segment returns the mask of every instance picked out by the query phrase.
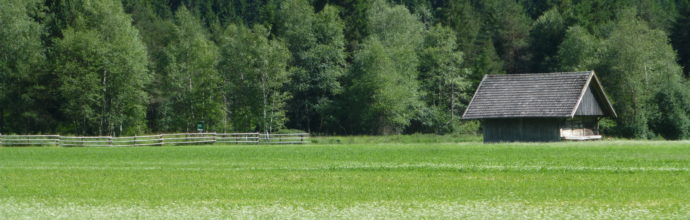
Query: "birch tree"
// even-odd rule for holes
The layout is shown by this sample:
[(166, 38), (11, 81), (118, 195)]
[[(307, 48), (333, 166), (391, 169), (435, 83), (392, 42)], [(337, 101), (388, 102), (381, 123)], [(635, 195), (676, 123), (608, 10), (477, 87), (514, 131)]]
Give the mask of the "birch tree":
[(238, 131), (251, 131), (272, 132), (284, 128), (286, 119), (285, 112), (285, 107), (289, 94), (283, 90), (289, 79), (288, 62), (290, 55), (284, 43), (276, 40), (269, 40), (269, 30), (258, 24), (251, 29), (240, 25), (229, 25), (221, 39), (221, 61), (218, 67), (223, 78), (223, 86), (225, 93), (226, 105), (229, 110), (230, 118), (233, 128)]
[(417, 80), (419, 60), (416, 51), (421, 45), (424, 30), (424, 26), (417, 16), (413, 15), (403, 6), (399, 5), (393, 6), (383, 1), (375, 1), (369, 13), (369, 30), (371, 34), (364, 42), (359, 50), (355, 51), (353, 63), (349, 78), (351, 84), (347, 90), (349, 119), (352, 126), (352, 131), (358, 133), (391, 134), (400, 133), (408, 125), (420, 105), (419, 85)]
[(420, 61), (419, 69), (420, 73), (419, 77), (421, 84), (422, 98), (425, 102), (427, 106), (418, 118), (423, 126), (422, 130), (430, 132), (441, 133), (447, 133), (455, 130), (455, 126), (459, 126), (461, 114), (465, 107), (463, 103), (467, 103), (471, 95), (470, 82), (468, 78), (469, 74), (469, 69), (463, 67), (463, 60), (462, 53), (457, 51), (456, 36), (452, 29), (438, 25), (430, 28), (425, 35), (422, 47), (419, 53)]
[(176, 13), (172, 40), (163, 50), (163, 58), (162, 62), (165, 94), (162, 108), (160, 112), (162, 119), (161, 130), (172, 131), (194, 131), (197, 123), (203, 122), (209, 131), (222, 130), (228, 125), (224, 122), (226, 116), (225, 107), (223, 103), (223, 96), (221, 78), (215, 67), (218, 60), (217, 48), (213, 42), (208, 39), (202, 26), (198, 19), (191, 14), (186, 8), (182, 7)]
[(122, 7), (118, 1), (92, 0), (82, 0), (63, 7), (70, 7), (70, 19), (66, 19), (67, 27), (61, 31), (63, 37), (56, 40), (54, 53), (51, 55), (55, 62), (54, 73), (59, 83), (58, 90), (64, 103), (61, 108), (68, 120), (66, 123), (67, 131), (82, 134), (115, 135), (143, 133), (146, 129), (145, 117), (147, 98), (144, 88), (150, 79), (147, 68), (148, 62), (145, 48), (136, 29), (131, 24), (131, 18), (123, 12)]

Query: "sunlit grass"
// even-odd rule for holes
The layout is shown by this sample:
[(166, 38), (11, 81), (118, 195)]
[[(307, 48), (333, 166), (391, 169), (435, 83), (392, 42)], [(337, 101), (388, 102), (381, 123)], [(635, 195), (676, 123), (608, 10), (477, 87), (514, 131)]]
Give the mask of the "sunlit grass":
[(0, 217), (21, 218), (204, 218), (246, 217), (343, 218), (420, 218), (585, 218), (689, 218), (690, 210), (690, 142), (658, 142), (617, 141), (601, 142), (534, 144), (527, 143), (515, 144), (448, 143), (444, 144), (361, 144), (262, 146), (203, 146), (116, 148), (0, 148)]

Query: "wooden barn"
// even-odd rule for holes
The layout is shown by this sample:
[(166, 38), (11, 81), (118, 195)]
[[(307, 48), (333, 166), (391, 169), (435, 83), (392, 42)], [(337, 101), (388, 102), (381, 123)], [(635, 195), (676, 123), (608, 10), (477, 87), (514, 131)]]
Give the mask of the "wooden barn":
[(601, 139), (598, 123), (602, 117), (617, 117), (616, 113), (608, 99), (594, 71), (586, 72), (573, 72), (551, 73), (495, 75), (485, 75), (478, 87), (471, 101), (463, 115), (463, 119), (473, 119), (480, 120), (485, 142), (541, 142), (565, 140), (580, 140)]

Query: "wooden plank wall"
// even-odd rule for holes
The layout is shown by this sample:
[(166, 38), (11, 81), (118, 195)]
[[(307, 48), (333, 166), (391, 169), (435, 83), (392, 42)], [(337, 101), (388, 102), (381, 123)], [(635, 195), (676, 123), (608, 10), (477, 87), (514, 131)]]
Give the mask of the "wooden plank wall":
[(486, 119), (481, 122), (484, 136), (484, 142), (543, 142), (560, 141), (560, 126), (562, 123), (563, 119), (559, 118), (509, 118), (507, 119)]
[(593, 93), (591, 87), (587, 89), (575, 114), (577, 116), (602, 116), (605, 114), (604, 113)]

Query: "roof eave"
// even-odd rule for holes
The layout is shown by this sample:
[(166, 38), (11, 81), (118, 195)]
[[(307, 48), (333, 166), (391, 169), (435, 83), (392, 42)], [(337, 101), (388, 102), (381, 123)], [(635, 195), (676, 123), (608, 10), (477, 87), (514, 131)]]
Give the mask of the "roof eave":
[(473, 120), (492, 119), (506, 119), (525, 118), (569, 118), (571, 117), (568, 115), (563, 115), (561, 116), (509, 116), (489, 117), (484, 116), (480, 117), (474, 117), (462, 118), (465, 120)]
[(603, 96), (605, 102), (608, 109), (612, 115), (610, 115), (614, 118), (617, 118), (617, 114), (610, 101), (601, 83), (601, 82), (593, 71), (592, 70), (594, 81), (595, 81), (598, 88)]

